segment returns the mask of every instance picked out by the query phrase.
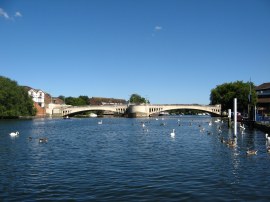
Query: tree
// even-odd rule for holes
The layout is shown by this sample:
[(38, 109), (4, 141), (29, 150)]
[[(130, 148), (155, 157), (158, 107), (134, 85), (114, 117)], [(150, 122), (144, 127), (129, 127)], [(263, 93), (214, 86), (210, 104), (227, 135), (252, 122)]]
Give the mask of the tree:
[[(214, 89), (211, 90), (210, 99), (211, 104), (221, 104), (222, 108), (223, 111), (227, 111), (229, 109), (233, 109), (233, 98), (237, 98), (238, 107), (237, 105), (237, 107), (239, 112), (246, 112), (249, 104), (251, 105), (255, 105), (257, 101), (257, 98), (254, 84), (251, 82), (244, 83), (243, 81), (235, 81), (237, 82), (226, 83), (219, 85)], [(249, 100), (249, 95), (251, 92), (251, 100)]]
[(37, 113), (34, 107), (32, 99), (29, 97), (27, 91), (22, 87), (18, 85), (16, 81), (13, 81), (8, 78), (1, 76), (0, 77), (0, 117), (5, 118), (11, 117), (26, 116), (33, 116)]
[(129, 100), (130, 103), (134, 103), (138, 104), (147, 103), (149, 104), (150, 103), (148, 99), (147, 101), (144, 97), (139, 96), (141, 95), (136, 94), (132, 94)]
[(68, 105), (78, 106), (89, 105), (89, 100), (88, 96), (79, 96), (78, 98), (74, 97), (66, 97), (65, 99), (65, 103)]

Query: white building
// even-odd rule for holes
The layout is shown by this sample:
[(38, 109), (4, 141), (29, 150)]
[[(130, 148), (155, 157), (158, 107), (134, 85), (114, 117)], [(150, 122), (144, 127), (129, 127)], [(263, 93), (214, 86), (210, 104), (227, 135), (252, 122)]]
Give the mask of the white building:
[(44, 107), (45, 105), (45, 94), (42, 90), (30, 89), (28, 92), (28, 94), (33, 98), (31, 99), (41, 107)]

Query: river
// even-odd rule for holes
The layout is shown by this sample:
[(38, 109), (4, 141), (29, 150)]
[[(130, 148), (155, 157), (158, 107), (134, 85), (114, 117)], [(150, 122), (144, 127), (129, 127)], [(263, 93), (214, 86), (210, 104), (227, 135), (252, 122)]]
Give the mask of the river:
[[(0, 201), (185, 201), (269, 201), (270, 195), (270, 155), (266, 151), (267, 143), (263, 132), (246, 128), (243, 134), (238, 128), (237, 146), (232, 148), (221, 142), (221, 136), (226, 140), (232, 137), (233, 129), (228, 129), (226, 121), (215, 122), (216, 118), (205, 116), (167, 116), (162, 121), (161, 117), (144, 119), (110, 118), (102, 118), (102, 124), (98, 124), (101, 118), (42, 119), (24, 120), (0, 120)], [(246, 155), (247, 149), (257, 149), (257, 155)], [(18, 137), (12, 138), (8, 133), (19, 131)], [(47, 138), (48, 142), (39, 143), (39, 138)], [(176, 137), (172, 138), (170, 134), (174, 128)]]

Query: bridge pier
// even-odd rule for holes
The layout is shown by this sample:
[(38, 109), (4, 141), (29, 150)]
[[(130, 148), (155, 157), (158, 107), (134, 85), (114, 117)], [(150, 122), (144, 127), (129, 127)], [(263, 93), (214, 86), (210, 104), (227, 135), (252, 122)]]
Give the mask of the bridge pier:
[(129, 105), (127, 112), (128, 117), (131, 118), (147, 117), (149, 117), (149, 110), (147, 105)]

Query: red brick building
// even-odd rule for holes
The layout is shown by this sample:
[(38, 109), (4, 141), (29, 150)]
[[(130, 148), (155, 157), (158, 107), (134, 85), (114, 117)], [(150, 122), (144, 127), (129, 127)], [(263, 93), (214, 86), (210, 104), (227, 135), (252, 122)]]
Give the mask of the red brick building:
[(267, 114), (270, 115), (270, 83), (263, 83), (255, 88), (255, 89), (257, 93), (258, 100), (257, 103), (257, 107), (258, 113), (263, 115)]

